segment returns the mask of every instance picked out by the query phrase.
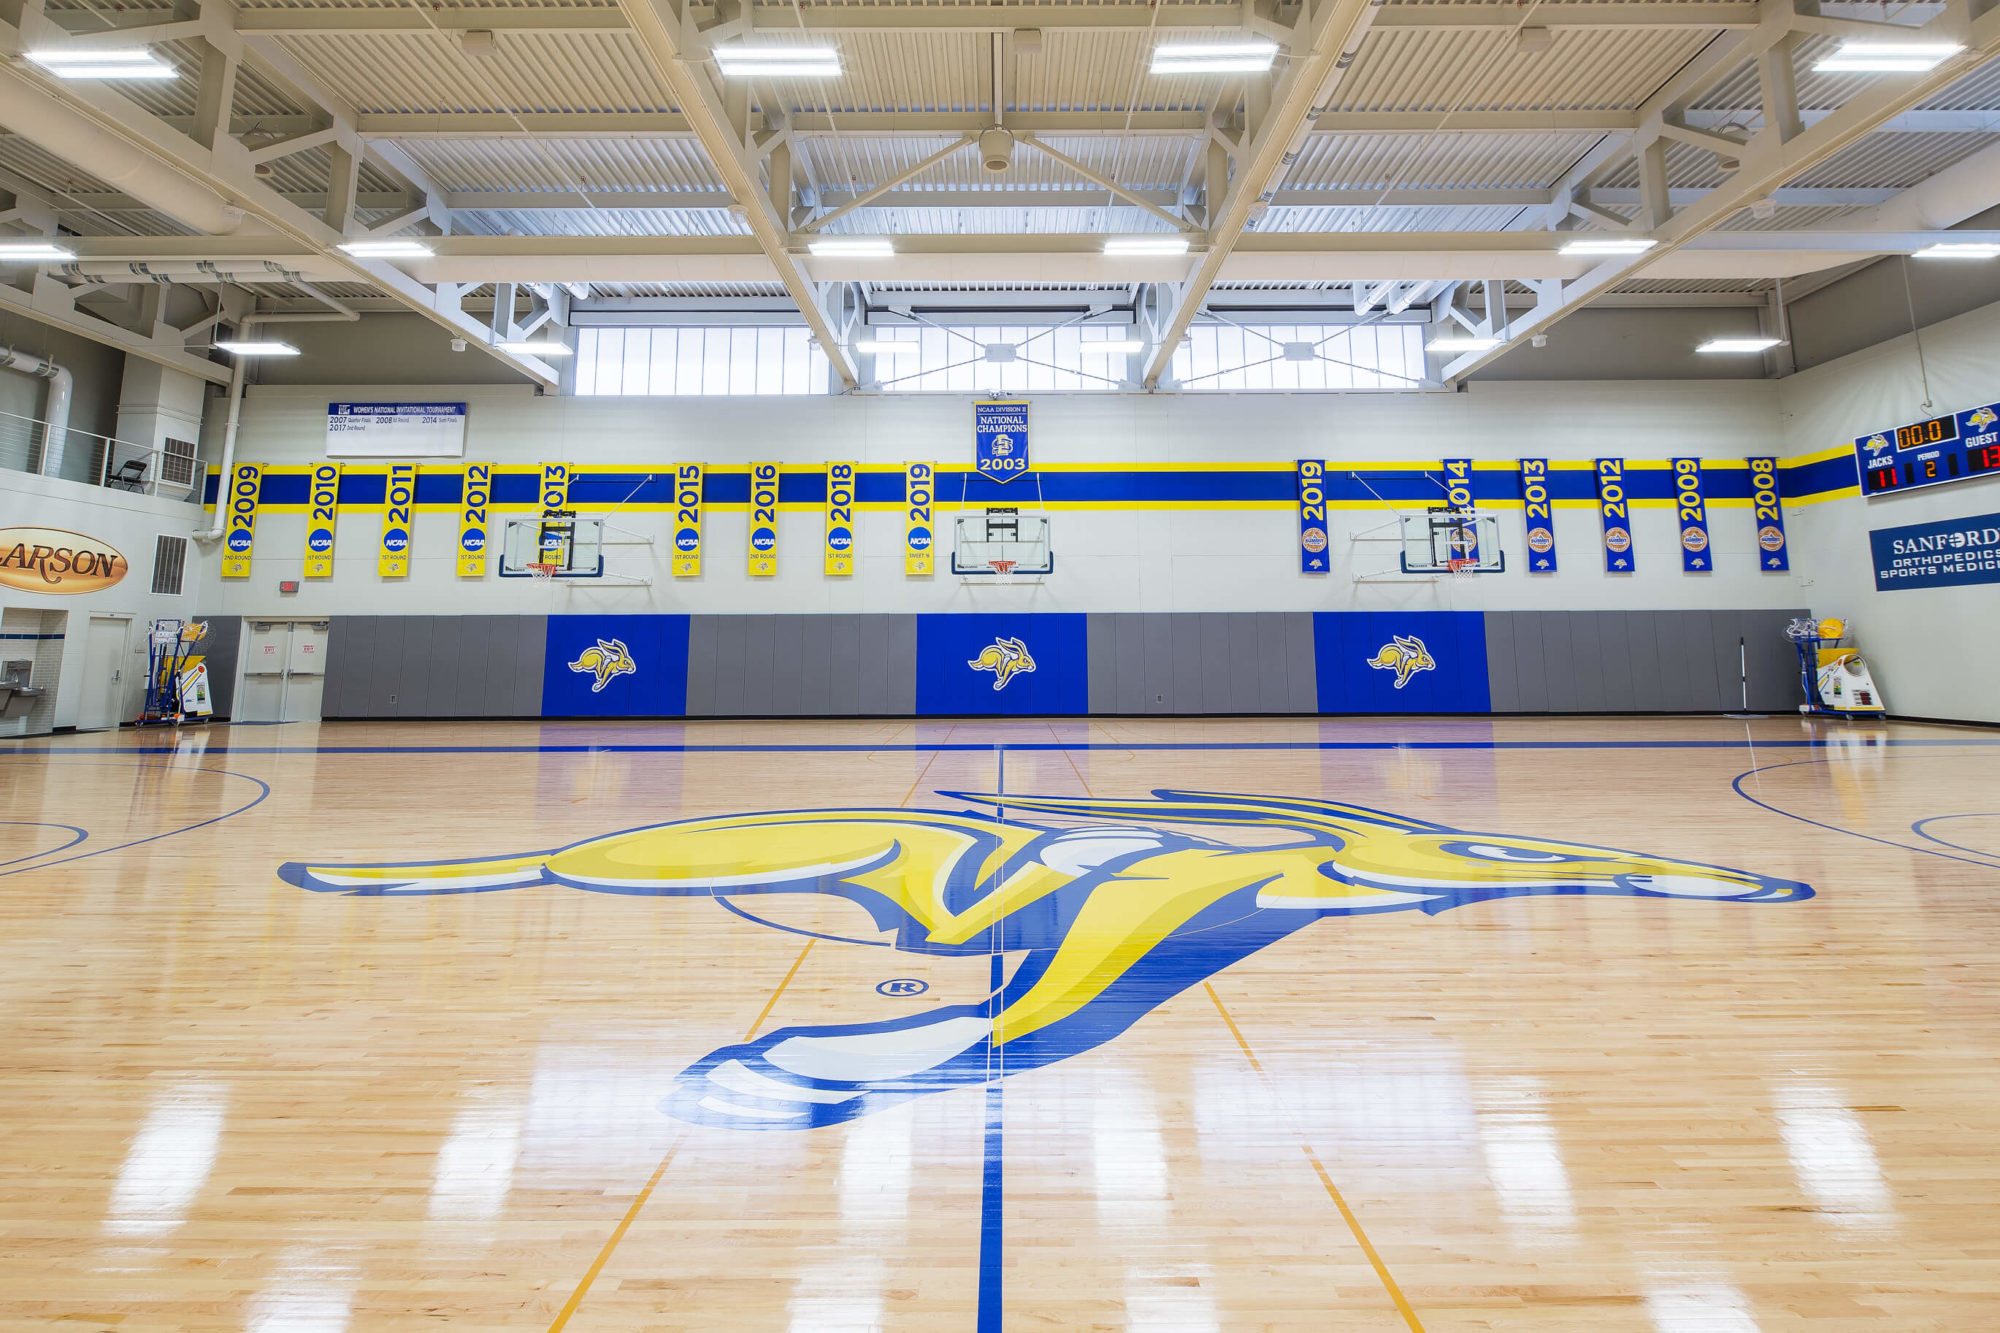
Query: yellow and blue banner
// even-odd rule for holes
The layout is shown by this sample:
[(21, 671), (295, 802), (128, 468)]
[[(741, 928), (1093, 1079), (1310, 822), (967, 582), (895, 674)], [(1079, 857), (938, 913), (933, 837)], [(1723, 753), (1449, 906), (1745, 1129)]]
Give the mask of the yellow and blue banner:
[(672, 572), (675, 577), (693, 577), (701, 574), (703, 514), (704, 466), (699, 463), (681, 463), (675, 469)]
[(341, 464), (328, 462), (315, 465), (310, 476), (303, 571), (305, 578), (327, 578), (332, 576)]
[(492, 491), (491, 465), (483, 464), (467, 464), (463, 469), (460, 496), (460, 518), (456, 559), (456, 575), (465, 578), (484, 578), (488, 527), (488, 512)]
[(779, 490), (779, 464), (772, 462), (751, 464), (749, 498), (750, 507), (748, 572), (753, 577), (771, 577), (777, 574), (777, 510)]
[(1325, 466), (1323, 460), (1298, 460), (1296, 464), (1296, 481), (1300, 529), (1300, 568), (1302, 573), (1323, 574), (1329, 572), (1330, 560), (1328, 553), (1329, 541), (1326, 513)]
[(244, 463), (234, 465), (230, 479), (223, 556), (221, 563), (221, 577), (234, 579), (247, 578), (250, 573), (256, 518), (262, 495), (262, 467), (256, 464)]
[(414, 464), (396, 463), (388, 469), (384, 499), (383, 522), (378, 553), (378, 576), (386, 578), (408, 576), (412, 539), (417, 470)]
[[(1445, 476), (1446, 505), (1453, 510), (1472, 514), (1476, 507), (1473, 485), (1472, 459), (1468, 458), (1442, 459)], [(1477, 523), (1475, 522), (1455, 530), (1453, 538), (1453, 552), (1456, 557), (1476, 562), (1480, 560)]]
[(853, 462), (830, 462), (826, 465), (824, 550), (823, 573), (829, 576), (848, 576), (853, 574), (856, 539), (854, 512), (857, 464)]
[(1595, 463), (1598, 495), (1598, 507), (1601, 519), (1606, 571), (1617, 573), (1632, 572), (1637, 566), (1630, 523), (1630, 506), (1624, 483), (1625, 460), (1621, 458), (1598, 458)]
[(1029, 471), (1028, 420), (1029, 403), (1024, 401), (975, 402), (975, 471), (999, 483), (1005, 483)]
[[(569, 493), (572, 472), (565, 463), (545, 463), (542, 469), (540, 499), (544, 518), (569, 509)], [(544, 522), (538, 531), (538, 554), (542, 563), (563, 563), (563, 528), (556, 524)]]
[(1548, 459), (1519, 459), (1519, 477), (1526, 528), (1529, 572), (1554, 572), (1558, 569), (1555, 536), (1552, 521), (1552, 498), (1549, 482)]
[(1778, 472), (1778, 460), (1770, 457), (1748, 459), (1757, 541), (1760, 554), (1760, 567), (1767, 571), (1785, 571), (1789, 569), (1788, 544)]
[(928, 576), (934, 572), (935, 529), (934, 524), (935, 476), (932, 464), (925, 462), (910, 462), (905, 465), (904, 499), (906, 523), (904, 547), (905, 575), (910, 576)]
[(1684, 572), (1708, 572), (1712, 567), (1708, 522), (1702, 490), (1702, 473), (1700, 460), (1696, 458), (1673, 458), (1671, 462)]

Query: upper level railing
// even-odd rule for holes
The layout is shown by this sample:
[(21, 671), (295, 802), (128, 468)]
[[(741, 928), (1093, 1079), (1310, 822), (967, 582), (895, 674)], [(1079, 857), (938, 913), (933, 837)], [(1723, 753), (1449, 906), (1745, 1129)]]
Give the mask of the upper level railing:
[[(203, 501), (199, 489), (202, 473), (193, 443), (181, 448), (157, 448), (69, 427), (65, 433), (60, 466), (53, 474), (66, 480), (195, 503)], [(0, 411), (0, 469), (41, 474), (47, 424), (37, 419)]]

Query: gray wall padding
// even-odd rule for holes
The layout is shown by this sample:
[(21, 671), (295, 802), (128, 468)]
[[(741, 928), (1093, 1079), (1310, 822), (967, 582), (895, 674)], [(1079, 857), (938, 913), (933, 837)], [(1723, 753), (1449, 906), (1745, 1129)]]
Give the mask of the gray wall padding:
[(233, 695), (240, 651), (242, 621), (240, 617), (223, 615), (196, 615), (195, 620), (207, 622), (208, 630), (200, 646), (208, 669), (211, 703), (214, 717), (230, 717), (233, 705)]
[(1485, 623), (1493, 712), (1718, 712), (1742, 707), (1740, 661), (1747, 652), (1750, 709), (1757, 711), (1791, 711), (1801, 700), (1795, 651), (1784, 635), (1785, 624), (1805, 611), (1655, 611), (1487, 612)]
[(336, 616), (331, 621), (322, 714), (326, 718), (538, 717), (541, 713), (546, 618), (541, 616)]
[(1312, 613), (1271, 612), (1263, 613), (1095, 613), (1088, 618), (1090, 712), (1099, 714), (1312, 713), (1317, 707)]
[(861, 615), (799, 616), (690, 616), (686, 707), (688, 716), (909, 716), (915, 713), (917, 641), (916, 615)]

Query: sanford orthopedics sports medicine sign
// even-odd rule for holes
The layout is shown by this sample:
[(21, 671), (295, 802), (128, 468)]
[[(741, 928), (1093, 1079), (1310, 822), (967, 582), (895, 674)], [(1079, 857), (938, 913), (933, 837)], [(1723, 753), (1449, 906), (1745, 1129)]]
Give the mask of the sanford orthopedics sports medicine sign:
[(0, 528), (0, 585), (31, 592), (50, 594), (83, 594), (111, 587), (122, 580), (130, 567), (124, 555), (106, 542), (67, 530), (37, 527)]
[(1872, 531), (1870, 537), (1877, 589), (1882, 591), (2000, 582), (2000, 514), (1989, 514)]

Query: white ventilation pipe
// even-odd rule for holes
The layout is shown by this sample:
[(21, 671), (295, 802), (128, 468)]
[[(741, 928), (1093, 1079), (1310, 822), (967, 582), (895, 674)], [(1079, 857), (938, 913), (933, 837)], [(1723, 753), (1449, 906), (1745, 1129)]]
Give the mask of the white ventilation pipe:
[[(229, 386), (229, 406), (226, 421), (214, 523), (206, 533), (197, 532), (198, 539), (218, 542), (223, 536), (228, 514), (234, 458), (242, 405), (246, 356), (234, 355)], [(248, 336), (251, 330), (246, 326), (239, 326), (239, 336)]]
[(54, 97), (46, 87), (20, 71), (0, 63), (0, 126), (62, 159), (86, 165), (93, 176), (201, 233), (218, 234), (235, 232), (245, 219), (242, 211), (121, 138), (102, 129)]
[(73, 378), (70, 371), (47, 360), (6, 348), (0, 350), (0, 365), (45, 379), (48, 383), (42, 417), (44, 426), (40, 475), (59, 476), (64, 453), (73, 394)]

